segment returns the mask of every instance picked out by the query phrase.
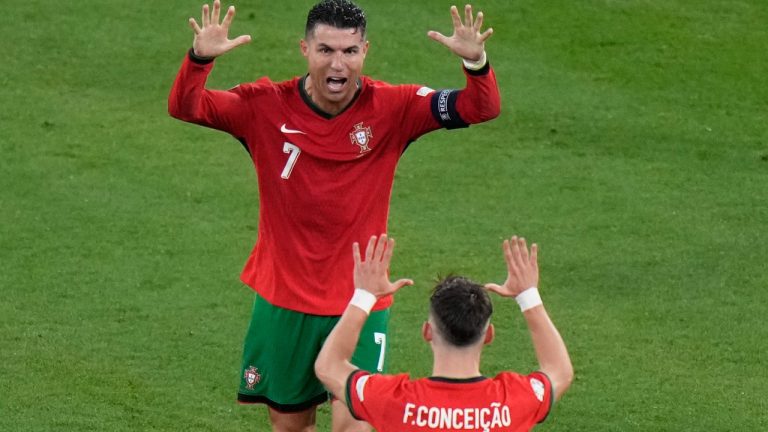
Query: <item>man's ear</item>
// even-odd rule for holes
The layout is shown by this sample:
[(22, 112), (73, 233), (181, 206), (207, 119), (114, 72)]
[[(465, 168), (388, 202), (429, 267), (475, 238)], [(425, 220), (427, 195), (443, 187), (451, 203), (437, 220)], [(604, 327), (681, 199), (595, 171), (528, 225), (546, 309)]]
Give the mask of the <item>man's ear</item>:
[(493, 324), (489, 324), (489, 325), (486, 331), (484, 340), (484, 344), (490, 344), (493, 340), (495, 336), (495, 330)]
[(305, 39), (301, 39), (300, 42), (300, 49), (303, 56), (306, 57), (308, 56), (309, 47), (307, 42)]
[(423, 339), (427, 342), (431, 342), (433, 337), (432, 331), (432, 327), (428, 321), (425, 321), (422, 326), (422, 335)]

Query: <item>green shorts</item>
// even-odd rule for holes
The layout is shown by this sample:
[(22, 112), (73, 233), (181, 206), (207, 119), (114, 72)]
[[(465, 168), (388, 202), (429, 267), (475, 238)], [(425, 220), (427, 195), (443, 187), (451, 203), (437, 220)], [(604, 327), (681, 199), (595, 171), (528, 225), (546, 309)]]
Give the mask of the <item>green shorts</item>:
[[(339, 320), (340, 316), (328, 316), (310, 315), (273, 306), (257, 294), (249, 327), (245, 340), (238, 398), (239, 403), (263, 403), (281, 412), (297, 412), (325, 402), (330, 395), (314, 374), (314, 362), (326, 338)], [(362, 331), (352, 362), (357, 367), (372, 372), (385, 372), (387, 326), (390, 312), (386, 309), (371, 313)]]

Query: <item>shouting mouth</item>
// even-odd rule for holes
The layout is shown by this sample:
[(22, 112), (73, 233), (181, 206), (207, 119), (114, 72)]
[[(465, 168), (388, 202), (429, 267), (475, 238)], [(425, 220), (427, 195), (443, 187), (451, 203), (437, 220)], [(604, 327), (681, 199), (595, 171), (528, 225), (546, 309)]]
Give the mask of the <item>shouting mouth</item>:
[(333, 92), (338, 92), (342, 91), (347, 81), (347, 78), (335, 77), (328, 77), (326, 81), (328, 89)]

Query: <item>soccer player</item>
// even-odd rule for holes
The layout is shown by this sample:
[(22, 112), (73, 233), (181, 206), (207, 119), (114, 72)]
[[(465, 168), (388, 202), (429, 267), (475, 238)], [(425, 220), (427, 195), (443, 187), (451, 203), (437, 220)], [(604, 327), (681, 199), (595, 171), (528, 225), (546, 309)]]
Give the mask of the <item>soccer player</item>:
[[(226, 91), (209, 90), (204, 85), (217, 57), (252, 40), (247, 34), (229, 40), (229, 28), (236, 12), (231, 5), (222, 17), (220, 1), (202, 6), (202, 23), (189, 19), (194, 35), (193, 44), (183, 62), (169, 96), (169, 114), (179, 119), (228, 132), (243, 144), (254, 163), (257, 174), (260, 201), (258, 239), (243, 269), (241, 280), (257, 292), (252, 317), (245, 341), (238, 401), (268, 404), (273, 430), (314, 430), (316, 405), (328, 400), (328, 393), (314, 375), (313, 364), (321, 345), (345, 308), (353, 291), (352, 264), (347, 251), (349, 245), (386, 230), (391, 190), (397, 163), (407, 146), (425, 133), (441, 128), (456, 128), (490, 120), (500, 113), (500, 98), (495, 76), (486, 58), (485, 45), (493, 30), (482, 30), (483, 14), (466, 5), (463, 16), (452, 6), (453, 35), (448, 36), (432, 31), (427, 34), (459, 57), (466, 80), (466, 88), (436, 91), (421, 85), (392, 85), (361, 75), (369, 44), (366, 38), (366, 19), (362, 10), (349, 0), (324, 0), (310, 9), (300, 50), (307, 62), (308, 73), (284, 82), (274, 82), (265, 77)], [(387, 327), (391, 297), (384, 297), (376, 304), (361, 337), (355, 356), (356, 364), (369, 371), (384, 371)], [(333, 402), (333, 430), (370, 430), (363, 422), (354, 422), (344, 404)]]
[[(524, 238), (513, 237), (502, 242), (508, 275), (503, 285), (488, 284), (484, 287), (461, 277), (448, 277), (437, 285), (430, 299), (429, 319), (422, 327), (423, 338), (430, 343), (433, 353), (432, 377), (413, 380), (407, 374), (393, 375), (372, 374), (355, 366), (352, 354), (359, 334), (376, 299), (390, 295), (402, 287), (414, 283), (406, 278), (390, 283), (388, 269), (395, 242), (383, 235), (370, 238), (363, 261), (357, 242), (353, 246), (355, 292), (340, 320), (326, 341), (315, 363), (316, 375), (336, 397), (347, 403), (350, 411), (356, 418), (368, 421), (378, 432), (443, 431), (475, 430), (480, 431), (526, 431), (545, 419), (553, 404), (567, 389), (572, 381), (573, 370), (564, 342), (546, 312), (537, 289), (538, 281), (537, 244), (532, 244), (530, 254)], [(540, 368), (527, 376), (507, 371), (488, 379), (479, 373), (482, 347), (494, 339), (494, 328), (490, 321), (493, 306), (485, 289), (516, 299), (527, 322)]]

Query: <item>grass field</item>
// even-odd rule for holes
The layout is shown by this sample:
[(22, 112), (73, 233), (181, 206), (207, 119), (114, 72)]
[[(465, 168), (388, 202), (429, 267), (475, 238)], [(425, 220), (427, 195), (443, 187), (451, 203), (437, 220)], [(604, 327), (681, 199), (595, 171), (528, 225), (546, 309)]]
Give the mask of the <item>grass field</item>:
[[(417, 285), (398, 294), (391, 325), (391, 370), (430, 374), (429, 348), (418, 338), (429, 289), (437, 274), (462, 273), (483, 282), (504, 278), (499, 244), (504, 235), (521, 234), (541, 244), (542, 295), (571, 352), (577, 376), (572, 387), (538, 431), (768, 431), (768, 264), (768, 5), (765, 1), (599, 0), (567, 1), (487, 0), (477, 4), (496, 33), (486, 46), (503, 92), (503, 115), (494, 122), (464, 130), (429, 134), (410, 147), (399, 167), (392, 202), (390, 233), (399, 241), (393, 276), (415, 278)], [(170, 0), (153, 3), (33, 0), (6, 5), (0, 33), (3, 58), (0, 67), (0, 431), (268, 431), (265, 410), (235, 405), (241, 345), (250, 312), (252, 293), (238, 282), (239, 271), (255, 239), (258, 198), (252, 165), (238, 142), (225, 134), (178, 122), (167, 115), (165, 97), (192, 37), (185, 19), (199, 14), (200, 1)], [(359, 0), (369, 15), (368, 74), (395, 83), (418, 82), (438, 88), (463, 86), (459, 62), (425, 35), (430, 28), (450, 32), (449, 1)], [(265, 75), (285, 80), (306, 70), (297, 46), (311, 0), (283, 2), (239, 1), (234, 33), (251, 33), (255, 42), (219, 59), (208, 85), (221, 89)], [(484, 371), (488, 376), (504, 369), (533, 370), (537, 365), (517, 306), (495, 298), (497, 341), (485, 351)], [(320, 412), (320, 430), (328, 430), (327, 406)]]

